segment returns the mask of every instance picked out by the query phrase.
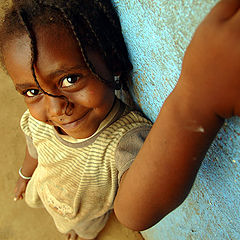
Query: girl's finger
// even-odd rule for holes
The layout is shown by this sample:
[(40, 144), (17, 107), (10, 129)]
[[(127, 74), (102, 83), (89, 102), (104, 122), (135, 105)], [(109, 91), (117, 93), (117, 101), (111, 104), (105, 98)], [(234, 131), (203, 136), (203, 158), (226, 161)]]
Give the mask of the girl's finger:
[(14, 201), (15, 201), (23, 199), (23, 194), (22, 196), (23, 192), (18, 190), (15, 192), (15, 196)]
[(14, 199), (14, 201), (17, 201), (22, 199), (22, 196), (15, 196)]
[(16, 194), (18, 190), (18, 189), (17, 185), (14, 190), (15, 195)]
[(18, 200), (20, 193), (19, 192), (15, 192), (15, 198), (17, 198)]
[(221, 21), (227, 20), (231, 18), (237, 13), (240, 8), (240, 0), (221, 0), (220, 2), (215, 5), (215, 6), (211, 11), (207, 17), (208, 19), (212, 19), (216, 21)]

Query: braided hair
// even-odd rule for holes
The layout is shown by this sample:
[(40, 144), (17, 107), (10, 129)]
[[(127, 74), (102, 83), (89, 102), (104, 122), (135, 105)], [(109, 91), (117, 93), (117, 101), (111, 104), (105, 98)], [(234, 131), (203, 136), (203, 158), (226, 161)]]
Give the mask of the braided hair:
[(115, 82), (104, 79), (96, 70), (94, 64), (88, 59), (88, 49), (94, 50), (99, 52), (103, 58), (108, 69), (113, 75), (121, 72), (121, 83), (124, 89), (127, 85), (127, 76), (132, 69), (132, 65), (128, 58), (128, 54), (124, 40), (122, 35), (120, 22), (116, 12), (112, 5), (111, 0), (25, 0), (13, 0), (13, 6), (7, 11), (0, 27), (0, 41), (1, 61), (4, 66), (3, 55), (2, 57), (4, 46), (8, 39), (19, 34), (27, 33), (31, 41), (31, 50), (32, 60), (31, 68), (34, 80), (39, 88), (44, 93), (54, 97), (65, 97), (52, 95), (44, 91), (39, 84), (36, 77), (34, 66), (37, 60), (38, 54), (37, 43), (34, 31), (36, 26), (44, 26), (50, 24), (61, 24), (70, 29), (73, 33), (79, 45), (81, 52), (88, 67), (97, 77), (108, 85), (117, 88)]

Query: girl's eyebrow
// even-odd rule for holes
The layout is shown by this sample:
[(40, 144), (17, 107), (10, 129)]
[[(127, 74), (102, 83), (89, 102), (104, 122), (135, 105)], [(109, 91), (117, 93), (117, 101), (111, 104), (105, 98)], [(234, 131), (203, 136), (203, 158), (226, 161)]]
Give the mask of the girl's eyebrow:
[(16, 84), (15, 87), (17, 91), (21, 90), (19, 91), (31, 88), (34, 88), (32, 87), (37, 88), (35, 87), (37, 86), (32, 83), (25, 83), (21, 84)]
[[(77, 66), (70, 67), (66, 68), (68, 67), (63, 66), (56, 70), (48, 74), (47, 77), (48, 79), (55, 78), (59, 76), (64, 74), (69, 73), (69, 71), (84, 69), (88, 68), (87, 67), (82, 65), (75, 65)], [(31, 88), (36, 88), (37, 86), (33, 83), (24, 83), (20, 84), (16, 84), (15, 87), (17, 91), (20, 91), (25, 90)]]
[(47, 79), (48, 77), (49, 79), (57, 77), (64, 74), (69, 73), (69, 71), (84, 69), (88, 68), (87, 67), (82, 65), (77, 65), (72, 67), (60, 66), (59, 68), (52, 72), (47, 75)]

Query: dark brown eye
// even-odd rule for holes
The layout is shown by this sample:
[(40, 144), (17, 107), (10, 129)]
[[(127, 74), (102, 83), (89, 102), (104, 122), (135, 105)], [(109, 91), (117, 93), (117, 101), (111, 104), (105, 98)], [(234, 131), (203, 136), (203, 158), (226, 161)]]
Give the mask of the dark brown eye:
[(24, 92), (24, 95), (28, 97), (33, 97), (38, 95), (42, 93), (39, 89), (28, 89), (28, 90)]
[(63, 87), (69, 87), (74, 85), (80, 78), (80, 76), (78, 75), (70, 75), (72, 76), (68, 76), (62, 79), (61, 86), (61, 87), (65, 88)]

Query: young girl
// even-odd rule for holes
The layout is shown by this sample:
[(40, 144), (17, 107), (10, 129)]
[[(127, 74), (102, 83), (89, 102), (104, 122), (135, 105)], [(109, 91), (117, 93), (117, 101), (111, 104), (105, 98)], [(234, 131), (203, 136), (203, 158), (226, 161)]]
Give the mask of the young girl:
[(124, 85), (131, 67), (121, 33), (120, 24), (109, 0), (103, 1), (47, 1), (25, 1), (14, 2), (13, 7), (7, 13), (1, 29), (1, 49), (3, 62), (18, 91), (23, 94), (29, 110), (22, 116), (21, 125), (26, 135), (27, 143), (26, 157), (22, 167), (19, 171), (20, 177), (16, 189), (16, 199), (21, 199), (27, 185), (25, 198), (29, 205), (35, 207), (44, 206), (52, 216), (59, 230), (73, 238), (94, 239), (103, 227), (114, 202), (114, 209), (119, 220), (132, 229), (142, 230), (152, 226), (182, 202), (190, 190), (204, 155), (226, 117), (240, 114), (240, 83), (239, 44), (240, 0), (221, 0), (199, 27), (184, 57), (182, 72), (177, 85), (164, 104), (160, 113), (142, 148), (140, 148), (151, 126), (150, 122), (137, 113), (131, 111), (115, 98), (113, 89)]
[(95, 239), (104, 226), (113, 207), (113, 203), (121, 177), (135, 158), (151, 127), (151, 122), (146, 119), (136, 112), (132, 111), (114, 96), (114, 90), (126, 85), (128, 74), (132, 67), (129, 61), (125, 44), (122, 35), (119, 21), (110, 1), (35, 1), (15, 1), (13, 6), (6, 14), (1, 33), (2, 38), (1, 42), (4, 64), (15, 85), (17, 91), (23, 95), (28, 108), (21, 120), (21, 127), (25, 134), (27, 143), (26, 157), (19, 171), (19, 177), (15, 191), (17, 200), (22, 198), (26, 188), (26, 202), (32, 207), (40, 207), (44, 206), (53, 218), (58, 229), (63, 233), (69, 233), (68, 237), (74, 239), (78, 236), (82, 239)]

